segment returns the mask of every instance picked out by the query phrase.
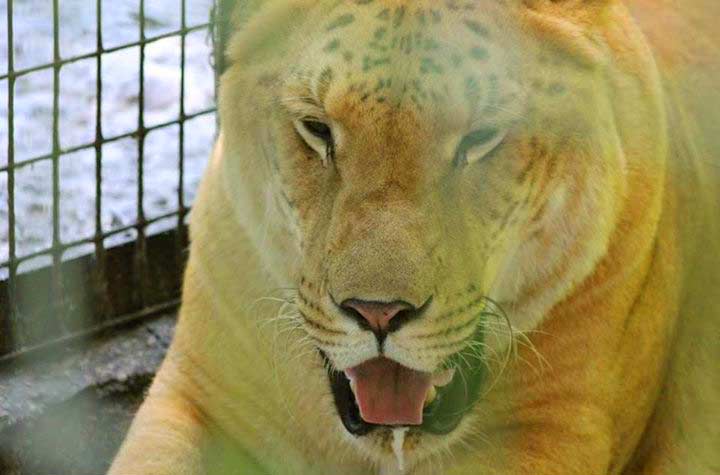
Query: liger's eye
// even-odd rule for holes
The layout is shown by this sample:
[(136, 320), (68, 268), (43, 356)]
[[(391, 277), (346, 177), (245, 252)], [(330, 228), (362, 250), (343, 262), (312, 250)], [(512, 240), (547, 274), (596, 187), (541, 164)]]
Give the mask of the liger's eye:
[(478, 129), (464, 136), (457, 147), (455, 158), (455, 165), (460, 166), (467, 165), (487, 156), (497, 148), (505, 137), (505, 133), (493, 128)]
[(321, 158), (324, 166), (333, 159), (335, 149), (335, 145), (331, 127), (327, 124), (319, 120), (312, 118), (306, 118), (294, 122), (296, 130), (310, 148), (316, 151)]
[(309, 133), (322, 140), (329, 144), (333, 140), (332, 133), (330, 127), (326, 124), (322, 122), (310, 119), (306, 119), (301, 121), (303, 126)]

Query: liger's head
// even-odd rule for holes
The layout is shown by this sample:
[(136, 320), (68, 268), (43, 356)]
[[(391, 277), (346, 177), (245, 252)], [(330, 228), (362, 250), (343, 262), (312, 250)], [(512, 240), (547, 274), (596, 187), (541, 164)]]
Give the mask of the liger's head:
[[(630, 140), (618, 133), (616, 85), (608, 82), (607, 46), (599, 33), (604, 2), (359, 0), (302, 2), (250, 16), (231, 44), (232, 64), (221, 83), (221, 119), (226, 150), (225, 178), (239, 203), (255, 202), (260, 213), (239, 212), (247, 219), (281, 231), (275, 241), (258, 239), (270, 254), (269, 268), (296, 287), (298, 319), (326, 365), (340, 424), (374, 457), (388, 453), (390, 429), (407, 426), (410, 452), (433, 451), (461, 433), (464, 423), (472, 419), (472, 407), (493, 379), (493, 361), (501, 360), (513, 334), (534, 329), (551, 308), (587, 275), (605, 251), (624, 194), (626, 162), (619, 145)], [(658, 124), (636, 124), (641, 137)], [(642, 90), (643, 84), (627, 84), (626, 91)]]

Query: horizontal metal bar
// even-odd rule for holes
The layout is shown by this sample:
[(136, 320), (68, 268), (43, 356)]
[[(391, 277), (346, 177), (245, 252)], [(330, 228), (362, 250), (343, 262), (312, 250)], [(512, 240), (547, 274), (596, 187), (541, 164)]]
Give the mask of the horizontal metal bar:
[(210, 22), (192, 26), (183, 29), (179, 29), (160, 35), (145, 38), (136, 42), (127, 43), (120, 45), (81, 55), (71, 57), (55, 62), (46, 63), (28, 68), (13, 71), (0, 75), (0, 81), (12, 77), (17, 78), (38, 71), (68, 64), (87, 59), (95, 58), (99, 55), (112, 53), (120, 50), (144, 45), (164, 39), (176, 36), (185, 35), (193, 32), (202, 30), (210, 27)]
[[(82, 245), (94, 243), (97, 241), (97, 237), (93, 235), (92, 237), (85, 238), (60, 244), (59, 246), (46, 248), (23, 256), (17, 257), (13, 262), (16, 266), (22, 263), (32, 259), (44, 256), (50, 256), (55, 252), (60, 253)], [(176, 210), (148, 219), (108, 231), (99, 236), (101, 240), (141, 227), (146, 227), (163, 220), (188, 213), (191, 209), (187, 208), (184, 210)], [(10, 265), (11, 261), (5, 261), (0, 263), (0, 268), (7, 267)]]
[(0, 356), (0, 366), (9, 361), (14, 360), (20, 357), (26, 357), (31, 354), (69, 344), (81, 339), (97, 335), (105, 331), (127, 325), (172, 311), (176, 310), (180, 305), (180, 298), (176, 298), (166, 302), (148, 307), (136, 312), (107, 322), (83, 331), (77, 332), (19, 350)]
[[(95, 141), (60, 150), (58, 156), (62, 156), (98, 146), (104, 144), (127, 138), (136, 138), (142, 133), (146, 134), (151, 131), (181, 123), (195, 118), (204, 115), (216, 112), (216, 108), (209, 108), (165, 122), (144, 128), (143, 130), (134, 130), (130, 132), (105, 138), (99, 142)], [(19, 161), (15, 161), (12, 167), (15, 170), (38, 162), (44, 160), (52, 159), (54, 155), (51, 153)], [(0, 166), (0, 172), (8, 171), (11, 167), (10, 165)]]

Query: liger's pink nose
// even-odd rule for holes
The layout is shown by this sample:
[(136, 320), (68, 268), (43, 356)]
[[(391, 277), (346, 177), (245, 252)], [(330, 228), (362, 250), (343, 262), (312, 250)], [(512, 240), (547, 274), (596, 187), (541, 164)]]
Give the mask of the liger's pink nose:
[(414, 310), (413, 306), (405, 302), (398, 301), (389, 303), (365, 301), (354, 299), (350, 299), (342, 302), (341, 307), (354, 313), (356, 317), (358, 316), (363, 319), (358, 319), (361, 324), (366, 323), (371, 331), (384, 333), (390, 331), (390, 322), (402, 312), (408, 310)]

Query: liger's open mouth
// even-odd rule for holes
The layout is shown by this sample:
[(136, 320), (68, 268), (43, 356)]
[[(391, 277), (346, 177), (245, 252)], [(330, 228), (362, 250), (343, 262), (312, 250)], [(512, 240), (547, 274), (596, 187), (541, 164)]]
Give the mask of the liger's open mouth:
[(410, 369), (382, 356), (367, 361), (345, 371), (333, 370), (324, 354), (329, 379), (338, 414), (345, 428), (352, 434), (358, 436), (364, 435), (380, 427), (414, 426), (423, 431), (434, 434), (446, 434), (453, 431), (478, 399), (486, 370), (480, 356), (466, 354), (453, 356), (446, 362), (445, 369), (431, 374)]

